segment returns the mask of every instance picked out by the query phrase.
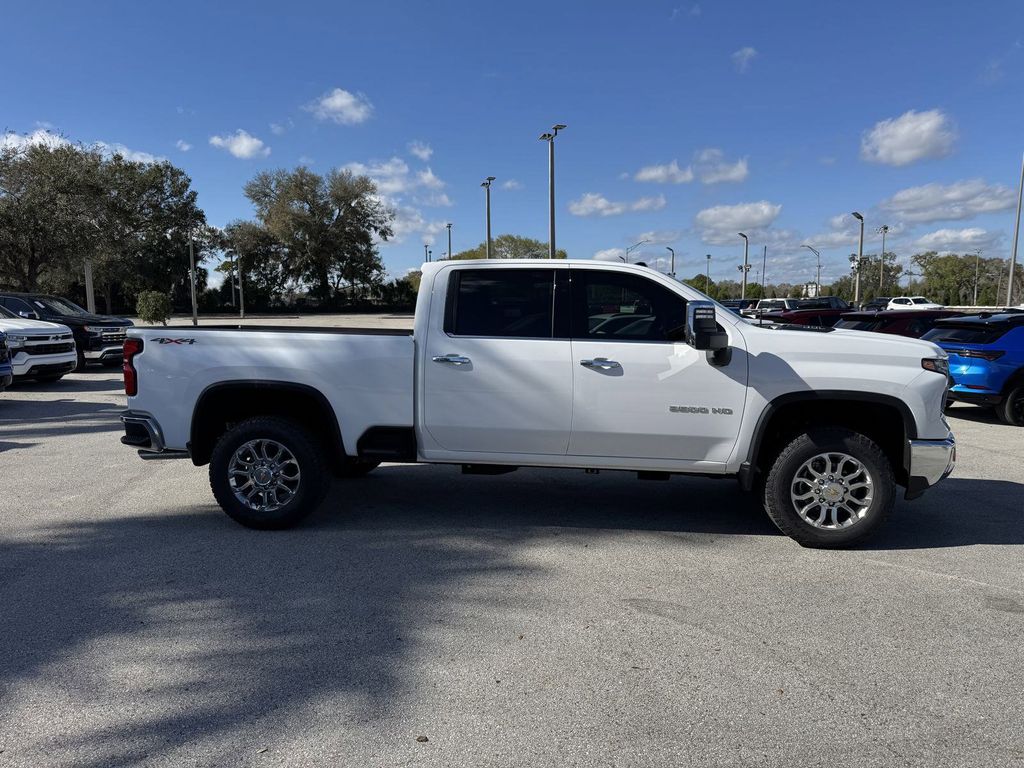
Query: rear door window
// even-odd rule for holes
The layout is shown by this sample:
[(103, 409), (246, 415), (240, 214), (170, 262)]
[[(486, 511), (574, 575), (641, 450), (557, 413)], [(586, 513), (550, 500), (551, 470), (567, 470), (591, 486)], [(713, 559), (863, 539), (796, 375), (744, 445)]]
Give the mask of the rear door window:
[(555, 270), (551, 269), (510, 269), (455, 270), (450, 280), (444, 330), (452, 335), (505, 338), (552, 338), (553, 332)]

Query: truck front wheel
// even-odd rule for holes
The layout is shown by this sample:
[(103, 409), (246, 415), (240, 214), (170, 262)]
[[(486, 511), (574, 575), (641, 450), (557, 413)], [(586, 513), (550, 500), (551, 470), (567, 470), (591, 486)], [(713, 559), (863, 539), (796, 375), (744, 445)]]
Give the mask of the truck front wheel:
[(882, 525), (894, 505), (895, 495), (895, 478), (889, 460), (876, 443), (860, 433), (840, 428), (823, 428), (798, 435), (776, 457), (764, 483), (764, 503), (767, 514), (781, 531), (805, 547), (838, 548), (850, 546), (869, 537)]
[(322, 450), (314, 436), (305, 428), (289, 420), (275, 417), (257, 417), (240, 422), (221, 436), (212, 453), (209, 472), (212, 491), (223, 510), (235, 521), (247, 527), (264, 530), (288, 528), (298, 523), (319, 506), (329, 488), (329, 474), (324, 463)]

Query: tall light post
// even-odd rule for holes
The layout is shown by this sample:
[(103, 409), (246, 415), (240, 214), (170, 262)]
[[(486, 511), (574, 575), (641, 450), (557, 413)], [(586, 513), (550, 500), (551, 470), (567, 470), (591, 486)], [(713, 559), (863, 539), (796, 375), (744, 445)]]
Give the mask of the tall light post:
[(763, 262), (761, 276), (761, 291), (762, 297), (766, 297), (766, 261), (767, 247), (766, 244), (763, 248)]
[(673, 248), (666, 246), (666, 250), (669, 250), (671, 255), (670, 268), (669, 276), (675, 278), (675, 270), (674, 265), (675, 257), (675, 253)]
[(238, 282), (239, 298), (240, 318), (245, 319), (244, 289), (243, 272), (243, 258), (241, 254), (239, 254), (237, 264), (237, 272)]
[(863, 260), (864, 226), (864, 219), (863, 215), (856, 211), (850, 214), (860, 221), (859, 245), (857, 259), (855, 283), (855, 291), (854, 304), (858, 306), (860, 295), (860, 273)]
[(816, 255), (817, 265), (815, 298), (819, 297), (821, 289), (820, 274), (821, 270), (820, 255), (820, 251), (809, 245), (805, 244), (801, 246), (806, 248)]
[(555, 185), (554, 162), (554, 141), (559, 132), (567, 127), (565, 124), (555, 124), (549, 132), (542, 133), (539, 139), (548, 142), (549, 178), (549, 258), (553, 260), (556, 256), (555, 223)]
[(886, 254), (885, 247), (886, 236), (889, 229), (889, 225), (883, 225), (876, 230), (882, 235), (882, 246), (880, 260), (879, 292), (880, 295), (883, 291), (884, 267), (885, 252)]
[(741, 295), (741, 299), (745, 299), (747, 279), (747, 274), (750, 268), (748, 260), (749, 242), (747, 235), (743, 233), (738, 233), (738, 235), (744, 239), (744, 259), (743, 264), (740, 268), (742, 272)]
[(711, 254), (706, 254), (706, 288), (705, 293), (709, 293), (710, 289), (710, 268), (712, 256)]
[(452, 243), (451, 238), (452, 224), (450, 221), (446, 226), (448, 238), (448, 252), (447, 256), (450, 261), (452, 257)]
[(423, 245), (424, 251), (424, 260), (425, 262), (429, 261), (428, 250), (428, 246), (425, 242)]
[(491, 216), (490, 191), (492, 183), (496, 178), (492, 176), (488, 176), (480, 185), (485, 188), (485, 210), (486, 232), (486, 258), (491, 259), (492, 242), (491, 231)]
[(624, 260), (627, 264), (629, 261), (629, 256), (632, 251), (644, 244), (645, 244), (651, 241), (645, 239), (627, 248), (625, 252), (625, 258)]
[(978, 292), (980, 269), (980, 263), (981, 249), (976, 250), (976, 271), (973, 296), (973, 306), (978, 306)]
[(198, 312), (196, 282), (196, 268), (193, 243), (192, 231), (190, 227), (188, 231), (189, 245), (190, 273), (192, 312), (192, 320), (193, 326), (198, 326)]
[(1008, 278), (1006, 305), (1008, 307), (1012, 306), (1012, 301), (1013, 287), (1018, 250), (1018, 245), (1021, 217), (1022, 201), (1024, 201), (1024, 155), (1022, 155), (1021, 175), (1019, 184), (1018, 199), (1013, 241)]

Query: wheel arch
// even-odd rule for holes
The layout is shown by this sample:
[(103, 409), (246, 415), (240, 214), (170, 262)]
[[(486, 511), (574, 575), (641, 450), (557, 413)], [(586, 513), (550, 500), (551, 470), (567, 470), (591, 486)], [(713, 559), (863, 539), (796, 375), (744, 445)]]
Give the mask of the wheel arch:
[(235, 423), (255, 416), (277, 416), (290, 419), (303, 425), (320, 438), (328, 452), (328, 458), (333, 466), (340, 466), (346, 459), (340, 425), (335, 411), (324, 394), (314, 387), (293, 382), (258, 380), (234, 380), (212, 384), (201, 392), (193, 409), (188, 447), (194, 464), (200, 466), (209, 463), (214, 446), (221, 435)]
[(905, 485), (909, 476), (908, 441), (917, 438), (917, 426), (912, 412), (907, 404), (894, 396), (869, 392), (838, 390), (819, 390), (784, 394), (770, 401), (759, 416), (745, 461), (741, 467), (739, 475), (742, 486), (749, 490), (789, 439), (814, 426), (844, 427), (864, 434), (876, 442), (890, 460), (898, 483)]

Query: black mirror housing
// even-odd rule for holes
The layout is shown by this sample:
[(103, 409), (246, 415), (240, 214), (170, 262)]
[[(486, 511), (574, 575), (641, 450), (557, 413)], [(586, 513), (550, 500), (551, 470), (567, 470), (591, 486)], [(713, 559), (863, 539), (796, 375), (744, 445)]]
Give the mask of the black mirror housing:
[(728, 335), (719, 329), (716, 318), (715, 306), (712, 302), (704, 301), (689, 301), (687, 307), (686, 343), (697, 350), (715, 352), (728, 348)]

